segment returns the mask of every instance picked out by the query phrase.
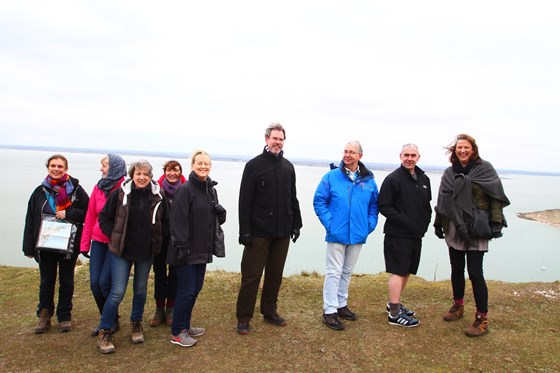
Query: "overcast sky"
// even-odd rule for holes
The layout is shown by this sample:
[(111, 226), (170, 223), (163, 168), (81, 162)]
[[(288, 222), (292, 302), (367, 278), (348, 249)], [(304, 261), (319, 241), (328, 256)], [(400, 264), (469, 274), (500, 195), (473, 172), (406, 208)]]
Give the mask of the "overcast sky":
[(365, 162), (396, 163), (402, 143), (418, 143), (422, 157), (419, 165), (448, 165), (444, 149), (458, 133), (469, 133), (478, 140), (481, 155), (497, 168), (560, 172), (559, 144), (560, 132), (560, 2), (556, 1), (345, 1), (314, 0), (280, 1), (164, 1), (75, 0), (63, 1), (2, 1), (0, 8), (0, 120), (2, 145), (40, 145), (88, 148), (185, 152), (202, 147), (211, 154), (256, 155), (262, 150), (264, 129), (273, 120), (284, 124), (287, 134), (285, 157), (338, 160), (346, 141), (357, 139), (363, 143)]

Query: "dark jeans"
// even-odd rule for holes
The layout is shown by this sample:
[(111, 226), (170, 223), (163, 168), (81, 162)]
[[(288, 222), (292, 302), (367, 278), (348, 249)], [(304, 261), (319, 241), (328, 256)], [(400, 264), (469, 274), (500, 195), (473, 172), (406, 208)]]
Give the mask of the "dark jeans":
[(102, 297), (107, 298), (111, 289), (111, 256), (108, 248), (108, 244), (96, 241), (92, 241), (90, 253), (90, 287), (94, 297)]
[(181, 331), (190, 329), (190, 324), (192, 312), (198, 295), (203, 287), (206, 269), (206, 264), (200, 264), (180, 266), (175, 266), (175, 272), (177, 280), (177, 291), (173, 317), (173, 323), (171, 329), (172, 335), (178, 335)]
[(450, 247), (449, 252), (451, 268), (451, 279), (453, 291), (453, 300), (464, 299), (465, 287), (465, 259), (467, 264), (467, 269), (473, 290), (477, 312), (488, 312), (488, 291), (483, 272), (483, 259), (485, 252), (481, 251), (460, 251)]
[(252, 319), (254, 312), (258, 289), (264, 269), (265, 274), (260, 305), (260, 312), (264, 315), (272, 315), (277, 313), (277, 306), (278, 296), (282, 281), (282, 277), (289, 246), (289, 237), (277, 238), (265, 238), (253, 237), (251, 245), (245, 246), (241, 264), (241, 271), (242, 279), (237, 301), (237, 306), (236, 315), (239, 322), (247, 322)]
[(56, 253), (46, 252), (40, 252), (40, 262), (39, 260), (40, 278), (39, 303), (37, 309), (37, 315), (39, 316), (40, 310), (44, 308), (48, 310), (50, 315), (54, 315), (54, 296), (57, 273), (59, 277), (59, 285), (58, 304), (56, 310), (56, 314), (58, 322), (71, 321), (72, 300), (74, 289), (74, 269), (77, 258), (77, 255), (72, 255), (71, 259), (65, 259), (65, 255)]
[(161, 252), (154, 258), (153, 266), (154, 276), (154, 298), (156, 301), (165, 302), (165, 300), (175, 300), (177, 289), (177, 278), (175, 272), (174, 266), (170, 265), (168, 266), (166, 262), (167, 254), (167, 245), (163, 244)]

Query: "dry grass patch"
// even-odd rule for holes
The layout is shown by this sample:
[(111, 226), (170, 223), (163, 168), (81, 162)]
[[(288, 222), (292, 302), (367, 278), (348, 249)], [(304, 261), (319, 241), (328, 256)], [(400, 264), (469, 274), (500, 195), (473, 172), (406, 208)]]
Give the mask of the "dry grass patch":
[[(77, 266), (74, 304), (74, 330), (67, 334), (58, 333), (56, 320), (51, 331), (42, 335), (33, 335), (39, 278), (37, 270), (0, 266), (0, 335), (3, 347), (0, 351), (0, 372), (116, 371), (165, 372), (176, 370), (215, 372), (368, 372), (393, 370), (415, 372), (421, 371), (438, 372), (467, 371), (494, 372), (560, 372), (560, 323), (556, 317), (560, 312), (560, 283), (529, 283), (517, 284), (489, 281), (490, 301), (490, 332), (486, 337), (471, 339), (461, 332), (472, 321), (474, 310), (471, 290), (467, 289), (466, 318), (450, 324), (442, 320), (442, 315), (450, 306), (450, 281), (430, 282), (414, 277), (409, 284), (403, 302), (416, 310), (423, 324), (411, 329), (389, 326), (385, 312), (387, 274), (357, 275), (352, 279), (350, 307), (360, 315), (356, 322), (346, 322), (347, 328), (344, 332), (329, 330), (321, 321), (323, 277), (313, 273), (285, 278), (280, 296), (279, 312), (288, 320), (288, 327), (281, 328), (264, 323), (257, 311), (252, 322), (252, 332), (245, 337), (236, 334), (235, 305), (240, 275), (221, 271), (209, 272), (193, 314), (193, 326), (206, 326), (207, 332), (193, 348), (183, 348), (169, 343), (169, 327), (150, 328), (145, 322), (145, 344), (133, 345), (130, 341), (130, 327), (127, 320), (131, 305), (131, 285), (121, 307), (122, 327), (115, 337), (116, 353), (106, 356), (99, 354), (90, 333), (98, 322), (99, 316), (89, 289), (88, 266)], [(152, 298), (154, 281), (150, 280), (149, 298), (145, 310), (146, 322), (156, 307)]]

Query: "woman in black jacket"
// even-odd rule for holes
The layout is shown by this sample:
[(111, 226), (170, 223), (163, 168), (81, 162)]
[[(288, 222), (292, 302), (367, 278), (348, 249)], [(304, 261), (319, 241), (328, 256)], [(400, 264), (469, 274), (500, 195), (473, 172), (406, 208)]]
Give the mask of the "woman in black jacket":
[(171, 237), (171, 245), (168, 252), (167, 261), (169, 265), (174, 265), (177, 278), (177, 290), (172, 327), (171, 343), (186, 347), (192, 346), (197, 342), (193, 337), (203, 335), (206, 329), (192, 327), (190, 322), (192, 311), (198, 295), (203, 285), (207, 263), (211, 263), (213, 254), (217, 256), (224, 256), (224, 240), (220, 225), (224, 223), (226, 218), (226, 211), (218, 202), (216, 191), (213, 186), (217, 184), (209, 178), (211, 163), (210, 156), (204, 151), (200, 150), (191, 155), (191, 172), (187, 183), (182, 185), (175, 193), (170, 217)]
[[(79, 252), (81, 235), (89, 200), (89, 196), (79, 184), (79, 180), (72, 177), (68, 174), (68, 161), (62, 154), (53, 154), (46, 162), (48, 174), (41, 184), (33, 192), (29, 199), (25, 223), (23, 242), (23, 253), (30, 258), (34, 258), (39, 263), (40, 277), (39, 303), (37, 308), (38, 324), (34, 330), (36, 334), (43, 333), (49, 330), (51, 326), (51, 318), (55, 311), (54, 300), (55, 285), (58, 271), (59, 283), (59, 293), (56, 313), (59, 325), (59, 331), (66, 332), (72, 330), (71, 316), (74, 287), (74, 268)], [(55, 215), (57, 219), (66, 220), (76, 225), (77, 229), (74, 239), (73, 254), (64, 254), (36, 249), (39, 236), (43, 214)]]

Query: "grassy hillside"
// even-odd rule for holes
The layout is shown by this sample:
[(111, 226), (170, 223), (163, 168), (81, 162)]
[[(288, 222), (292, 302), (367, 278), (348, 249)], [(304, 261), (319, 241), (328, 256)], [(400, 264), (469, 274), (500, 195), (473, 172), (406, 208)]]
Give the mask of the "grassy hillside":
[[(515, 284), (490, 281), (490, 334), (480, 338), (467, 338), (462, 331), (473, 320), (474, 306), (471, 289), (467, 288), (465, 319), (450, 323), (444, 322), (441, 315), (450, 307), (450, 281), (429, 282), (418, 278), (411, 279), (403, 302), (416, 310), (422, 323), (419, 327), (409, 329), (388, 325), (385, 311), (387, 274), (355, 276), (351, 285), (349, 306), (360, 315), (356, 322), (347, 322), (347, 330), (340, 332), (330, 330), (321, 323), (322, 291), (323, 276), (302, 274), (285, 278), (280, 297), (280, 314), (288, 320), (288, 327), (280, 328), (265, 324), (257, 311), (252, 323), (252, 333), (242, 337), (236, 333), (235, 304), (240, 277), (238, 273), (209, 272), (193, 314), (193, 326), (204, 326), (208, 331), (193, 348), (183, 348), (169, 343), (169, 327), (150, 328), (145, 322), (145, 344), (133, 345), (130, 341), (130, 327), (127, 320), (130, 313), (131, 285), (121, 308), (122, 328), (115, 336), (116, 353), (107, 356), (98, 353), (90, 333), (99, 318), (89, 287), (89, 267), (77, 266), (73, 319), (75, 330), (65, 334), (58, 332), (56, 321), (48, 333), (36, 336), (32, 331), (37, 321), (35, 314), (39, 282), (37, 270), (2, 266), (0, 270), (0, 372), (100, 372), (104, 371), (167, 372), (173, 371), (204, 372), (362, 372), (390, 371), (409, 372), (560, 372), (560, 282)], [(151, 279), (144, 321), (148, 320), (154, 309), (152, 281)]]

